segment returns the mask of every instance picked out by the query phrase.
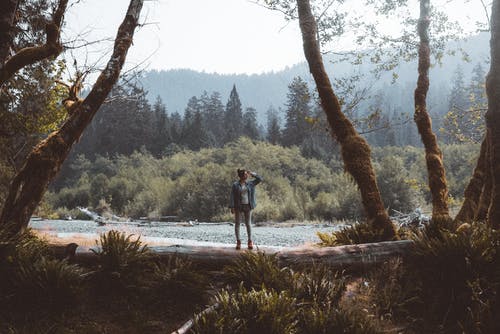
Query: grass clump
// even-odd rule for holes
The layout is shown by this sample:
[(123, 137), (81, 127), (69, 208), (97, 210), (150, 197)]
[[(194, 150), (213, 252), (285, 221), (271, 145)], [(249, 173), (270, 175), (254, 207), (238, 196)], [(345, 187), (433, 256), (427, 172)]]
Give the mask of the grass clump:
[(26, 306), (32, 307), (35, 310), (45, 310), (50, 309), (55, 311), (59, 311), (74, 307), (81, 301), (82, 284), (88, 275), (87, 271), (76, 265), (70, 264), (65, 260), (50, 259), (45, 257), (42, 257), (34, 262), (26, 261), (21, 262), (13, 272), (12, 279), (13, 294), (16, 296), (16, 300)]
[(341, 301), (346, 290), (347, 277), (332, 270), (326, 265), (316, 264), (308, 268), (295, 271), (287, 267), (280, 268), (276, 255), (267, 255), (261, 252), (246, 252), (235, 263), (225, 268), (227, 278), (229, 283), (237, 286), (236, 290), (226, 289), (214, 297), (214, 303), (219, 304), (217, 309), (201, 316), (196, 322), (195, 333), (310, 333), (379, 333), (378, 324), (365, 313), (343, 308)]
[(316, 232), (320, 240), (319, 245), (323, 247), (332, 247), (336, 246), (369, 243), (387, 241), (385, 238), (383, 229), (377, 230), (372, 226), (366, 222), (360, 222), (330, 233)]
[(304, 304), (316, 304), (326, 308), (333, 307), (339, 304), (342, 297), (346, 289), (346, 277), (337, 272), (333, 271), (325, 265), (314, 264), (311, 268), (295, 274), (295, 279), (291, 288), (293, 295)]
[(500, 306), (497, 301), (500, 284), (500, 232), (491, 229), (483, 224), (477, 223), (465, 230), (456, 232), (451, 224), (443, 223), (428, 227), (413, 235), (415, 246), (410, 255), (402, 261), (390, 262), (374, 271), (369, 278), (369, 294), (372, 302), (377, 308), (377, 313), (382, 317), (392, 317), (396, 322), (405, 323), (415, 332), (421, 333), (497, 333), (500, 327), (495, 319), (500, 313)]
[(278, 263), (278, 259), (276, 254), (268, 255), (262, 252), (244, 252), (234, 263), (225, 267), (225, 277), (228, 283), (238, 285), (241, 281), (245, 288), (249, 290), (253, 288), (258, 289), (264, 287), (278, 291), (282, 291), (288, 289), (293, 283), (293, 273), (289, 267), (281, 268)]
[[(206, 276), (191, 262), (178, 256), (170, 256), (166, 262), (156, 261), (152, 266), (152, 271), (150, 288), (151, 304), (158, 308), (164, 309), (174, 312), (179, 310), (179, 308), (185, 308), (187, 312), (192, 312), (192, 304), (201, 304), (207, 301), (207, 289), (209, 282)], [(173, 306), (171, 304), (172, 299), (180, 301), (177, 305)]]
[(193, 329), (194, 333), (201, 333), (205, 334), (218, 333), (258, 333), (281, 334), (290, 334), (297, 333), (297, 314), (296, 301), (285, 291), (279, 292), (272, 290), (265, 289), (259, 290), (246, 290), (242, 285), (235, 293), (224, 289), (215, 296), (214, 302), (218, 304), (217, 309), (202, 316), (197, 320)]
[(111, 293), (116, 292), (121, 293), (121, 289), (138, 287), (150, 267), (152, 257), (147, 245), (143, 245), (139, 237), (133, 240), (133, 235), (127, 235), (123, 232), (111, 230), (107, 233), (100, 236), (100, 240), (96, 242), (98, 246), (98, 250), (91, 250), (98, 256), (98, 265), (93, 281), (97, 282), (95, 286), (100, 293)]

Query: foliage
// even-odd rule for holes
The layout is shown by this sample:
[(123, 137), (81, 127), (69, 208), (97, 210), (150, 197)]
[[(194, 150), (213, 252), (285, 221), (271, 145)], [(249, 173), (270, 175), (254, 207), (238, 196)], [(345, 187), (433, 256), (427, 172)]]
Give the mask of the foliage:
[[(281, 221), (291, 219), (317, 219), (321, 220), (350, 219), (363, 220), (363, 214), (359, 192), (355, 184), (333, 157), (329, 165), (313, 158), (304, 158), (297, 147), (286, 148), (263, 142), (256, 142), (246, 138), (242, 138), (221, 148), (202, 149), (196, 152), (186, 150), (159, 159), (144, 151), (138, 151), (129, 156), (104, 157), (99, 155), (93, 162), (81, 156), (71, 166), (71, 177), (60, 191), (49, 193), (46, 198), (48, 204), (56, 210), (61, 207), (72, 209), (78, 206), (97, 206), (102, 199), (109, 203), (111, 211), (119, 215), (135, 217), (169, 215), (177, 215), (184, 219), (197, 219), (201, 221), (230, 220), (231, 216), (228, 208), (230, 185), (236, 177), (235, 169), (243, 166), (259, 173), (265, 180), (257, 187), (257, 206), (253, 213), (254, 221)], [(373, 149), (373, 157), (379, 178), (379, 185), (384, 200), (390, 209), (406, 212), (411, 211), (416, 207), (423, 206), (430, 201), (422, 149), (412, 147), (386, 147)], [(478, 147), (474, 144), (462, 145), (448, 145), (443, 147), (451, 196), (460, 199), (475, 162)]]
[(200, 273), (190, 261), (177, 256), (170, 256), (166, 262), (159, 262), (154, 263), (152, 271), (152, 281), (154, 282), (155, 298), (154, 302), (157, 303), (165, 302), (170, 304), (170, 300), (180, 300), (184, 299), (191, 302), (196, 301), (204, 301), (205, 291), (208, 284), (206, 277)]
[(418, 302), (418, 297), (414, 296), (417, 293), (415, 284), (410, 277), (406, 277), (408, 274), (403, 265), (402, 259), (396, 258), (389, 260), (369, 273), (367, 281), (368, 283), (365, 289), (365, 293), (370, 296), (372, 304), (376, 307), (376, 311), (383, 319), (406, 319), (412, 315), (409, 312), (410, 306)]
[(316, 305), (307, 309), (303, 309), (299, 317), (299, 323), (300, 333), (309, 334), (345, 333), (360, 334), (367, 334), (384, 333), (374, 321), (361, 310), (347, 310), (335, 308), (326, 308)]
[[(195, 323), (195, 333), (233, 333), (239, 331), (254, 333), (263, 326), (265, 333), (281, 333), (281, 327), (287, 324), (289, 333), (379, 333), (377, 325), (363, 311), (346, 309), (341, 306), (341, 300), (346, 290), (346, 277), (339, 273), (333, 271), (326, 265), (314, 264), (310, 267), (294, 272), (287, 268), (280, 268), (275, 255), (248, 252), (240, 257), (234, 264), (225, 268), (226, 276), (233, 285), (240, 285), (237, 291), (223, 290), (213, 299), (218, 308), (202, 315)], [(281, 300), (282, 305), (277, 307)]]
[(378, 269), (371, 275), (371, 295), (378, 308), (380, 315), (389, 316), (412, 323), (413, 329), (418, 332), (443, 332), (492, 333), (498, 331), (498, 326), (493, 317), (500, 311), (496, 302), (500, 280), (500, 273), (497, 268), (500, 258), (500, 234), (480, 223), (473, 224), (471, 228), (455, 230), (452, 226), (442, 223), (432, 228), (426, 229), (414, 235), (415, 249), (402, 263), (394, 262)]
[(218, 306), (216, 310), (204, 315), (197, 320), (193, 329), (195, 333), (202, 333), (206, 334), (215, 333), (258, 333), (281, 334), (297, 333), (296, 323), (297, 323), (296, 317), (297, 313), (295, 300), (284, 291), (280, 292), (265, 289), (259, 290), (247, 290), (242, 287), (235, 293), (231, 293), (226, 290), (222, 290), (214, 299)]
[(294, 278), (293, 273), (289, 268), (280, 268), (278, 264), (277, 254), (266, 255), (264, 252), (244, 252), (230, 265), (226, 267), (224, 271), (226, 280), (230, 283), (237, 284), (241, 283), (244, 288), (248, 290), (253, 289), (266, 288), (270, 290), (281, 291), (288, 289), (293, 283)]
[(295, 274), (295, 278), (291, 289), (292, 291), (292, 295), (300, 302), (309, 305), (318, 305), (325, 309), (332, 309), (338, 306), (346, 289), (346, 282), (347, 278), (340, 273), (333, 271), (325, 264), (313, 264), (310, 268), (302, 270)]
[(101, 285), (97, 288), (105, 290), (131, 286), (137, 284), (148, 265), (151, 258), (151, 255), (146, 245), (143, 245), (138, 236), (134, 241), (132, 235), (128, 235), (124, 232), (112, 230), (105, 234), (101, 234), (99, 242), (96, 241), (98, 248), (97, 250), (91, 249), (98, 257), (99, 268), (95, 280)]
[(320, 240), (319, 246), (330, 247), (344, 245), (348, 245), (379, 242), (386, 241), (383, 237), (383, 230), (375, 230), (371, 225), (366, 222), (361, 222), (342, 228), (339, 230), (329, 233), (318, 232), (317, 234)]
[(62, 311), (78, 304), (81, 293), (82, 282), (88, 274), (79, 266), (70, 264), (64, 260), (49, 259), (44, 256), (34, 261), (26, 261), (19, 262), (11, 277), (14, 295), (17, 302), (11, 301), (17, 304), (21, 303), (25, 308), (27, 304), (35, 310), (45, 310), (48, 308)]
[(480, 62), (474, 66), (470, 85), (466, 85), (464, 79), (464, 74), (462, 69), (459, 65), (455, 72), (453, 83), (450, 94), (448, 111), (444, 117), (443, 126), (440, 130), (446, 137), (449, 142), (454, 143), (466, 143), (468, 142), (479, 143), (484, 135), (485, 129), (484, 117), (487, 107), (487, 103), (485, 85), (485, 73)]

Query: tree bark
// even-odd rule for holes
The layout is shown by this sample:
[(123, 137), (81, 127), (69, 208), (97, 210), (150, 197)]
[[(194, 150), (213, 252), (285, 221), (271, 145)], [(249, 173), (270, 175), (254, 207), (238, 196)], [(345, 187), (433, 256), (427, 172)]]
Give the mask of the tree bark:
[(491, 198), (487, 220), (489, 225), (493, 228), (497, 229), (500, 225), (500, 0), (493, 0), (492, 7), (491, 21), (490, 58), (491, 58), (490, 69), (486, 81), (486, 88), (488, 103), (488, 109), (486, 113), (486, 119), (487, 133), (489, 133), (489, 151), (490, 155), (489, 166), (491, 173), (491, 182), (492, 186), (491, 193)]
[(90, 122), (117, 80), (125, 60), (127, 52), (132, 43), (132, 39), (143, 4), (143, 0), (131, 0), (125, 17), (118, 30), (113, 52), (109, 61), (97, 80), (89, 94), (84, 100), (73, 105), (71, 114), (61, 128), (50, 135), (33, 149), (24, 165), (15, 177), (12, 183), (0, 217), (0, 224), (8, 224), (14, 227), (14, 233), (27, 227), (31, 215), (39, 203), (51, 180), (55, 177), (73, 145), (80, 137), (85, 128)]
[(492, 186), (489, 172), (488, 174), (485, 183), (483, 187), (481, 195), (479, 201), (478, 209), (474, 217), (474, 221), (482, 222), (486, 222), (487, 221), (488, 213), (491, 202), (491, 196)]
[(364, 209), (369, 223), (377, 230), (382, 230), (384, 239), (391, 240), (396, 238), (395, 229), (384, 207), (376, 181), (374, 170), (371, 163), (370, 148), (365, 139), (359, 135), (351, 123), (342, 112), (339, 102), (332, 88), (331, 83), (325, 70), (316, 33), (317, 25), (308, 0), (297, 0), (300, 26), (302, 32), (304, 52), (311, 72), (314, 78), (323, 109), (326, 114), (333, 134), (341, 146), (341, 151), (346, 171), (354, 178), (360, 190)]
[(454, 219), (456, 224), (465, 223), (465, 222), (469, 223), (473, 221), (478, 213), (480, 201), (485, 185), (488, 163), (488, 138), (486, 135), (482, 142), (480, 152), (475, 169), (474, 168), (473, 174), (464, 192), (464, 201), (459, 212)]
[(420, 0), (420, 17), (418, 23), (418, 33), (420, 40), (418, 55), (418, 75), (417, 86), (414, 93), (414, 98), (415, 108), (414, 119), (423, 143), (424, 144), (426, 164), (428, 172), (429, 186), (432, 198), (432, 217), (433, 221), (450, 219), (447, 201), (448, 197), (448, 192), (442, 153), (438, 146), (436, 136), (432, 130), (432, 122), (426, 107), (426, 98), (429, 87), (430, 49), (429, 42), (428, 29), (430, 21), (430, 0)]
[(476, 214), (474, 218), (475, 221), (482, 222), (487, 222), (489, 208), (491, 204), (491, 193), (492, 187), (491, 183), (488, 183), (483, 187), (483, 191), (481, 195), (477, 213)]
[(18, 7), (18, 0), (3, 0), (0, 6), (0, 66), (2, 66), (6, 61), (10, 54), (13, 42), (15, 29), (14, 25), (17, 7)]
[[(276, 255), (280, 264), (284, 266), (297, 265), (312, 265), (316, 263), (324, 263), (333, 268), (356, 270), (366, 269), (371, 266), (379, 264), (393, 257), (411, 254), (414, 242), (410, 240), (398, 240), (400, 241), (383, 242), (332, 247), (305, 247), (277, 249), (270, 247), (260, 247), (252, 252), (257, 251)], [(148, 247), (154, 255), (160, 259), (164, 259), (174, 255), (185, 257), (191, 261), (205, 268), (220, 269), (238, 259), (247, 250), (236, 250), (232, 247), (191, 246), (183, 245), (173, 245), (171, 246), (154, 246)], [(66, 246), (52, 246), (53, 253), (60, 258), (66, 258), (77, 263), (89, 265), (95, 264), (98, 259), (96, 254), (87, 248), (78, 247), (74, 243)]]
[[(60, 0), (56, 9), (52, 17), (52, 21), (47, 24), (45, 28), (46, 34), (46, 41), (44, 45), (23, 48), (10, 58), (4, 58), (0, 65), (0, 88), (17, 72), (24, 67), (44, 59), (47, 59), (51, 57), (56, 57), (62, 52), (63, 48), (60, 41), (60, 32), (64, 14), (67, 8), (68, 0)], [(12, 42), (13, 35), (6, 33), (0, 35), (0, 36), (5, 38), (1, 41), (0, 52), (5, 52), (6, 47), (10, 49)], [(9, 31), (14, 29), (11, 24), (11, 28)]]

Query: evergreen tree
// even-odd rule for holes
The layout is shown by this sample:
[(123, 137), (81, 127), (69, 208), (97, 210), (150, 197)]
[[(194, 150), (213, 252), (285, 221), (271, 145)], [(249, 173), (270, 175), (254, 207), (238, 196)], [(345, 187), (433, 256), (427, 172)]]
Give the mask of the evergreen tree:
[(281, 142), (281, 132), (280, 121), (277, 110), (272, 106), (271, 105), (267, 111), (267, 131), (266, 138), (271, 144), (275, 144), (275, 145)]
[(169, 127), (172, 140), (173, 143), (180, 145), (182, 140), (181, 135), (182, 137), (182, 130), (183, 122), (182, 117), (177, 111), (170, 116), (170, 127)]
[(289, 90), (287, 94), (286, 113), (286, 120), (283, 135), (282, 142), (284, 146), (289, 146), (296, 145), (300, 146), (308, 134), (310, 127), (307, 119), (311, 117), (311, 109), (310, 105), (311, 97), (307, 84), (301, 77), (295, 77), (292, 82), (288, 87)]
[(155, 156), (160, 157), (169, 143), (173, 142), (172, 141), (168, 124), (168, 117), (165, 105), (164, 105), (159, 95), (157, 98), (153, 107), (154, 129), (151, 151)]
[(243, 116), (243, 129), (242, 134), (252, 139), (259, 139), (259, 132), (257, 120), (257, 114), (255, 109), (250, 107), (245, 109), (246, 110)]
[(209, 96), (205, 91), (201, 98), (202, 104), (203, 116), (203, 120), (204, 126), (206, 130), (209, 142), (209, 146), (214, 147), (219, 147), (223, 145), (224, 141), (225, 126), (224, 125), (224, 107), (221, 101), (220, 93), (214, 92)]
[(469, 87), (470, 111), (469, 109), (471, 131), (470, 132), (471, 141), (478, 143), (480, 142), (485, 132), (484, 118), (488, 105), (485, 86), (486, 82), (485, 81), (486, 74), (481, 64), (482, 63), (477, 63), (472, 70), (472, 74), (471, 83)]
[(486, 110), (485, 73), (480, 63), (473, 68), (471, 83), (466, 87), (463, 73), (460, 67), (456, 70), (454, 78), (454, 84), (451, 90), (449, 102), (449, 110), (444, 119), (443, 124), (443, 130), (448, 141), (452, 143), (471, 142), (479, 143), (484, 133), (484, 126), (483, 117)]
[(198, 140), (195, 138), (196, 134), (194, 130), (195, 115), (201, 112), (201, 105), (199, 99), (193, 95), (189, 100), (184, 113), (184, 117), (182, 122), (182, 126), (180, 144), (186, 147), (192, 147), (196, 146), (195, 142)]
[(75, 147), (75, 153), (93, 157), (97, 155), (110, 155), (121, 154), (128, 155), (144, 146), (148, 150), (153, 150), (153, 135), (155, 131), (153, 111), (146, 97), (146, 93), (143, 89), (133, 85), (128, 87), (121, 85), (114, 87), (110, 95), (110, 102), (103, 104), (99, 111), (96, 115), (84, 133), (81, 140)]
[(225, 124), (225, 143), (233, 141), (240, 137), (242, 133), (243, 121), (243, 117), (242, 108), (239, 96), (236, 89), (236, 85), (233, 85), (226, 107), (224, 120)]

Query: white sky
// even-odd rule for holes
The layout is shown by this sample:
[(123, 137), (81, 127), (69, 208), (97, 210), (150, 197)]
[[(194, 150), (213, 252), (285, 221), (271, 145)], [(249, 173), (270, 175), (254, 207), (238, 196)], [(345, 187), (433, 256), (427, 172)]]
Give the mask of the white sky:
[[(146, 2), (143, 12), (143, 22), (149, 23), (136, 32), (134, 43), (127, 58), (128, 68), (141, 63), (141, 68), (160, 69), (188, 68), (193, 70), (225, 74), (238, 73), (260, 73), (279, 70), (304, 60), (301, 37), (298, 22), (294, 21), (287, 25), (281, 13), (271, 11), (246, 0), (158, 0)], [(66, 18), (65, 37), (69, 38), (87, 31), (86, 40), (92, 40), (114, 37), (128, 5), (129, 0), (83, 0), (72, 7)], [(480, 0), (460, 1), (439, 0), (438, 7), (448, 9), (455, 17), (471, 24), (476, 20), (484, 20), (484, 11)], [(112, 47), (110, 43), (101, 43), (76, 52), (81, 65), (84, 61), (86, 53), (89, 63), (95, 62), (99, 57), (103, 57), (102, 63), (106, 62)], [(356, 8), (362, 12), (364, 8)], [(340, 45), (335, 47), (344, 48)]]
[[(282, 69), (286, 66), (301, 62), (303, 57), (300, 31), (296, 22), (287, 25), (282, 15), (244, 0), (160, 0), (148, 1), (143, 9), (143, 21), (150, 23), (136, 32), (134, 44), (129, 53), (127, 63), (138, 63), (146, 61), (150, 69), (188, 68), (200, 71), (223, 73), (258, 73)], [(86, 38), (90, 40), (114, 36), (128, 5), (128, 0), (85, 0), (72, 9), (67, 17), (66, 32), (72, 35), (90, 30), (93, 32)], [(110, 51), (109, 43), (104, 50)], [(102, 46), (96, 53), (103, 52)]]

